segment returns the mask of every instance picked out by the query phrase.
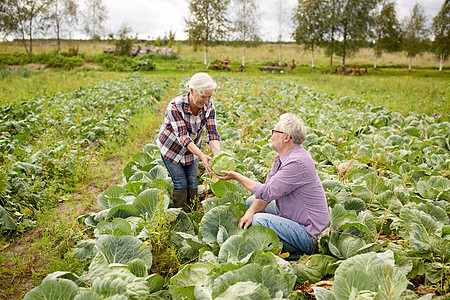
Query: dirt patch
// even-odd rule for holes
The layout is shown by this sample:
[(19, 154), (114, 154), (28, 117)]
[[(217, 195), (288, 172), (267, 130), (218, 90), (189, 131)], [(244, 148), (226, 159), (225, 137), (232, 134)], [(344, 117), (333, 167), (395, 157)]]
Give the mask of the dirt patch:
[(91, 61), (84, 61), (83, 66), (81, 67), (76, 67), (75, 69), (85, 68), (92, 69), (96, 69), (96, 70), (100, 69), (104, 69), (103, 67), (95, 64)]
[(46, 66), (44, 64), (28, 63), (30, 64), (22, 65), (5, 65), (6, 68), (13, 69), (17, 69), (21, 67), (23, 67), (32, 70), (42, 70), (46, 69)]

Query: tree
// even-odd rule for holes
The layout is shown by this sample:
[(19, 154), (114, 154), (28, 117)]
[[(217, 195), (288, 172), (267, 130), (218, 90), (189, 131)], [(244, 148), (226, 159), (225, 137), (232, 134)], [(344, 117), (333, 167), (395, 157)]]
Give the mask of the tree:
[(435, 37), (433, 44), (436, 50), (439, 57), (440, 63), (439, 71), (443, 71), (442, 70), (443, 61), (447, 59), (450, 53), (450, 1), (446, 0), (441, 9), (439, 13), (434, 17), (433, 21), (432, 30)]
[(58, 48), (58, 53), (61, 58), (61, 35), (68, 30), (71, 26), (73, 27), (77, 20), (77, 13), (78, 5), (76, 0), (50, 0), (49, 5), (49, 14), (48, 18), (56, 36)]
[(1, 2), (0, 3), (0, 40), (6, 39), (6, 37), (17, 30), (17, 22), (15, 14), (13, 13), (14, 9), (13, 0), (6, 0)]
[(377, 5), (380, 0), (342, 0), (336, 5), (337, 9), (336, 21), (336, 31), (339, 36), (340, 41), (336, 46), (335, 53), (342, 56), (342, 60), (341, 64), (342, 68), (345, 68), (345, 61), (347, 56), (359, 50), (361, 46), (362, 42), (366, 41), (370, 34), (370, 30), (373, 26), (374, 22), (374, 17), (373, 13)]
[(293, 20), (296, 27), (294, 32), (292, 35), (296, 42), (304, 45), (304, 50), (310, 50), (312, 55), (312, 67), (315, 68), (314, 55), (314, 50), (321, 42), (325, 33), (325, 23), (323, 18), (324, 10), (323, 1), (319, 0), (298, 0), (298, 4), (294, 12)]
[(323, 2), (324, 7), (325, 5), (324, 22), (325, 28), (326, 28), (323, 39), (327, 44), (325, 51), (326, 54), (330, 55), (330, 66), (333, 65), (333, 55), (335, 52), (336, 45), (335, 40), (336, 42), (338, 16), (339, 14), (338, 7), (338, 0), (328, 0)]
[(120, 28), (118, 32), (117, 37), (115, 41), (116, 51), (115, 49), (115, 54), (121, 56), (129, 56), (131, 53), (132, 48), (135, 40), (131, 35), (132, 29), (130, 26), (125, 23), (123, 23)]
[(227, 13), (227, 9), (229, 4), (229, 0), (218, 1), (214, 0), (191, 0), (189, 4), (189, 18), (185, 19), (186, 25), (186, 32), (188, 33), (189, 39), (193, 42), (194, 48), (198, 45), (202, 45), (205, 47), (204, 62), (205, 66), (207, 63), (207, 48), (212, 43), (223, 39), (228, 31), (229, 25), (229, 21)]
[(392, 52), (400, 50), (401, 46), (401, 26), (397, 18), (395, 8), (395, 4), (391, 2), (384, 2), (381, 9), (380, 13), (375, 17), (375, 36), (374, 59), (374, 68), (377, 68), (377, 58), (381, 56), (384, 51)]
[[(32, 45), (34, 33), (37, 31), (46, 31), (46, 23), (44, 22), (45, 16), (48, 11), (48, 0), (14, 0), (12, 1), (5, 1), (7, 11), (10, 15), (8, 16), (9, 20), (14, 20), (16, 23), (12, 32), (16, 36), (20, 37), (22, 39), (25, 49), (28, 54), (32, 54)], [(27, 46), (27, 40), (28, 39), (29, 43)]]
[(414, 5), (409, 16), (405, 19), (404, 24), (404, 28), (403, 47), (409, 59), (409, 70), (411, 70), (411, 62), (414, 57), (422, 53), (425, 49), (425, 41), (427, 37), (429, 31), (426, 25), (426, 16), (423, 7), (418, 3)]
[(249, 40), (257, 41), (259, 38), (258, 32), (259, 28), (259, 17), (258, 6), (255, 0), (235, 0), (235, 17), (233, 29), (234, 32), (237, 33), (237, 39), (242, 42), (242, 66), (245, 66), (245, 58), (246, 42)]
[(92, 38), (93, 46), (93, 55), (95, 55), (95, 44), (97, 40), (99, 40), (105, 29), (104, 24), (107, 18), (107, 12), (106, 7), (103, 3), (103, 0), (85, 0), (86, 7), (83, 13), (82, 13), (84, 21), (84, 30), (88, 37)]

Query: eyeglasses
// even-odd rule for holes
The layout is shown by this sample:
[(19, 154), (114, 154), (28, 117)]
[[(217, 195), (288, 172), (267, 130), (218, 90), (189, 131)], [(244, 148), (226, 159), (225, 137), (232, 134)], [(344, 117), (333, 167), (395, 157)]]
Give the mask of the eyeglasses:
[(272, 129), (271, 131), (271, 135), (274, 135), (275, 132), (283, 134), (285, 134), (290, 135), (286, 133), (278, 130)]

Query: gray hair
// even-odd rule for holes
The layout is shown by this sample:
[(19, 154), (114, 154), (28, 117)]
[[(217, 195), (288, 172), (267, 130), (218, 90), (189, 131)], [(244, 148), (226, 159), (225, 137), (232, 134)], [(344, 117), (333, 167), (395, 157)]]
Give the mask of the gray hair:
[(289, 135), (295, 144), (300, 145), (305, 141), (306, 137), (306, 128), (302, 119), (294, 114), (290, 113), (286, 113), (280, 116), (280, 123), (279, 121), (281, 131)]
[(214, 80), (206, 73), (196, 73), (191, 77), (186, 86), (187, 86), (188, 90), (192, 88), (194, 92), (199, 94), (203, 94), (208, 90), (213, 90), (216, 88), (216, 84)]

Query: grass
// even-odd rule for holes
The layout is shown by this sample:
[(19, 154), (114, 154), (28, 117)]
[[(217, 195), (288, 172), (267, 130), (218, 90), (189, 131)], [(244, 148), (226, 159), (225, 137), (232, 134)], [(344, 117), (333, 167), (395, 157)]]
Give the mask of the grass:
[(101, 72), (91, 71), (78, 70), (74, 71), (42, 71), (32, 72), (29, 77), (10, 77), (0, 80), (0, 105), (34, 97), (45, 96), (50, 96), (58, 92), (71, 90), (83, 86), (105, 80), (118, 80), (126, 75), (122, 73), (112, 72)]

